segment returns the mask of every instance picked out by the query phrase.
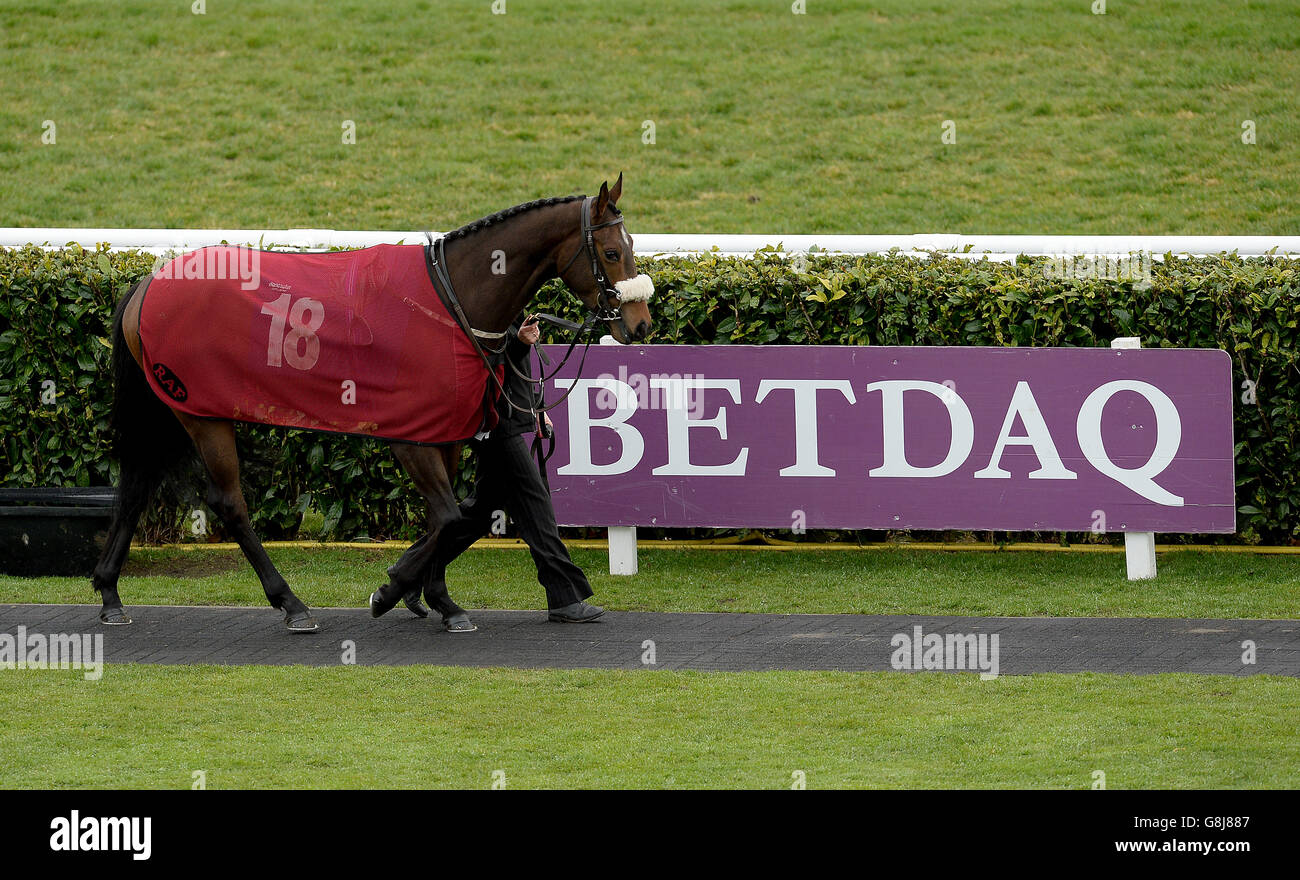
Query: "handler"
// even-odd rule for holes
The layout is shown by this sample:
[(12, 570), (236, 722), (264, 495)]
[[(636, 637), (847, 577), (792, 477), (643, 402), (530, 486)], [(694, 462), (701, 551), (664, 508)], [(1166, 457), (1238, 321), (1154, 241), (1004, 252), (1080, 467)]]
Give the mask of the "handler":
[[(587, 623), (603, 615), (604, 609), (585, 602), (594, 593), (582, 570), (572, 560), (560, 538), (548, 487), (530, 452), (529, 437), (550, 432), (551, 420), (543, 413), (545, 429), (525, 406), (537, 409), (541, 402), (540, 387), (523, 379), (507, 366), (504, 387), (515, 408), (501, 398), (497, 402), (499, 423), (484, 440), (477, 442), (477, 475), (473, 493), (459, 504), (462, 518), (447, 525), (440, 534), (432, 572), (435, 582), (445, 582), (447, 566), (482, 536), (488, 533), (497, 511), (509, 509), (537, 567), (539, 581), (547, 595), (550, 622)], [(540, 332), (535, 316), (521, 317), (509, 329), (505, 356), (525, 376), (531, 376), (531, 347), (539, 340)], [(405, 597), (407, 607), (422, 618), (428, 614), (417, 588)]]

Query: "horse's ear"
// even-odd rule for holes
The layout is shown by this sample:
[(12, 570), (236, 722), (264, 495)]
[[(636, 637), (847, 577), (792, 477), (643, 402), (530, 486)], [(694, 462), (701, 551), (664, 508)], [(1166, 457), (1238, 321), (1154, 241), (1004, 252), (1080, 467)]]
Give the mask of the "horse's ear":
[(610, 191), (609, 201), (611, 205), (616, 205), (621, 196), (623, 177), (622, 171), (620, 174), (614, 186)]
[(594, 222), (601, 217), (610, 201), (610, 195), (607, 181), (602, 183), (601, 187), (593, 208), (592, 221)]

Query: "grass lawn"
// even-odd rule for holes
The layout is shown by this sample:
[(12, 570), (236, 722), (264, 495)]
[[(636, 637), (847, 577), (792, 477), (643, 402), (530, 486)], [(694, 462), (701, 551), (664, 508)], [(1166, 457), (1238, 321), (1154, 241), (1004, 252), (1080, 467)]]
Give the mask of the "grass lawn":
[[(1292, 233), (1300, 162), (1300, 5), (1292, 0), (1113, 2), (1098, 16), (1087, 0), (876, 0), (814, 0), (797, 16), (787, 0), (668, 0), (513, 2), (498, 16), (486, 0), (305, 3), (285, 0), (211, 2), (202, 16), (176, 0), (0, 3), (0, 225), (446, 229), (530, 197), (588, 191), (622, 170), (628, 173), (626, 206), (632, 232)], [(1255, 144), (1242, 143), (1243, 124), (1253, 125)], [(355, 125), (355, 144), (343, 143), (347, 124)], [(957, 141), (943, 143), (945, 120)]]
[[(610, 577), (604, 550), (574, 548), (574, 558), (591, 579), (598, 603), (619, 610), (982, 615), (1003, 616), (1140, 616), (1253, 618), (1300, 618), (1300, 557), (1183, 551), (1161, 554), (1157, 580), (1137, 583), (1125, 580), (1123, 555), (1090, 553), (963, 553), (893, 549), (862, 551), (725, 551), (677, 549), (642, 549), (639, 576)], [(120, 587), (126, 605), (161, 604), (263, 605), (266, 601), (255, 576), (237, 549), (133, 548)], [(385, 569), (400, 555), (398, 549), (272, 546), (270, 554), (297, 593), (310, 605), (363, 607), (370, 592), (386, 581)], [(546, 604), (529, 554), (524, 550), (474, 548), (451, 567), (452, 597), (468, 608), (543, 608)], [(0, 578), (0, 603), (97, 603), (86, 578)]]
[(0, 787), (191, 787), (193, 771), (204, 770), (208, 787), (490, 787), (496, 769), (504, 772), (507, 787), (789, 787), (795, 771), (805, 771), (808, 787), (1089, 787), (1100, 769), (1108, 787), (1300, 787), (1300, 741), (1294, 736), (1300, 693), (1294, 681), (1267, 677), (1046, 675), (980, 681), (976, 675), (862, 673), (706, 673), (468, 669), (427, 667), (381, 668), (108, 666), (100, 682), (83, 681), (77, 672), (0, 671)]
[[(189, 787), (194, 770), (205, 770), (210, 787), (489, 787), (500, 769), (509, 787), (786, 787), (801, 769), (809, 787), (1089, 787), (1094, 770), (1103, 770), (1109, 787), (1300, 787), (1300, 742), (1294, 734), (1300, 682), (1275, 677), (1058, 675), (1007, 677), (985, 683), (967, 674), (511, 670), (431, 667), (308, 668), (115, 665), (96, 683), (70, 671), (0, 671), (0, 787)], [(1188, 552), (1163, 554), (1159, 579), (1135, 586), (1124, 580), (1122, 555), (1077, 553), (953, 553), (894, 549), (862, 552), (643, 550), (639, 577), (606, 576), (603, 551), (576, 548), (574, 558), (590, 572), (599, 600), (613, 608), (667, 610), (1296, 617), (1300, 559)], [(128, 603), (263, 604), (264, 598), (237, 550), (149, 548), (135, 550), (122, 588)], [(271, 553), (306, 600), (318, 605), (360, 605), (398, 549), (279, 546)], [(475, 549), (455, 565), (456, 597), (471, 607), (542, 607), (529, 556), (522, 550)], [(86, 602), (92, 599), (82, 578), (0, 579), (0, 602)]]

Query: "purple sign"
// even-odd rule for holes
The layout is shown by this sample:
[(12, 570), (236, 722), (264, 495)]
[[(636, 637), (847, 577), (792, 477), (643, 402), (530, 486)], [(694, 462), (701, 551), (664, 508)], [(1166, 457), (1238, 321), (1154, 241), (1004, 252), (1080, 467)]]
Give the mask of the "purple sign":
[[(705, 527), (1213, 532), (1235, 532), (1231, 367), (1227, 353), (1218, 350), (1041, 348), (595, 345), (569, 398), (550, 412), (558, 433), (550, 478), (558, 521), (567, 525)], [(545, 389), (554, 402), (575, 382), (577, 353)], [(546, 346), (554, 364), (565, 347)]]

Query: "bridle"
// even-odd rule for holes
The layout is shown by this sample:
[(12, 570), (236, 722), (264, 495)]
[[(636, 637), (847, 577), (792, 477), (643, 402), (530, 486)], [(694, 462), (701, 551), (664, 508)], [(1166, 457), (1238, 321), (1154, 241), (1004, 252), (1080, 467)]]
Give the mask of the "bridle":
[(611, 286), (605, 272), (599, 263), (594, 241), (595, 230), (624, 224), (624, 220), (620, 213), (610, 220), (597, 224), (591, 223), (591, 210), (594, 201), (593, 197), (586, 197), (583, 201), (581, 239), (580, 246), (557, 274), (561, 279), (579, 256), (585, 251), (588, 255), (591, 271), (598, 290), (596, 309), (590, 310), (596, 314), (598, 321), (611, 321), (619, 319), (618, 304), (611, 305), (611, 298), (616, 301), (620, 294)]
[[(596, 224), (591, 223), (591, 213), (594, 197), (584, 197), (581, 216), (582, 221), (580, 246), (556, 275), (562, 278), (580, 254), (586, 252), (589, 258), (591, 271), (598, 290), (596, 308), (590, 308), (582, 323), (576, 323), (545, 313), (538, 314), (537, 319), (574, 332), (574, 336), (564, 357), (551, 373), (536, 380), (521, 372), (507, 355), (501, 358), (517, 377), (533, 385), (543, 386), (564, 367), (581, 339), (599, 324), (620, 319), (618, 291), (610, 285), (608, 277), (599, 264), (594, 241), (595, 230), (624, 224), (621, 214), (611, 220)], [(426, 264), (432, 279), (436, 278), (436, 291), (482, 360), (491, 380), (511, 411), (527, 411), (536, 418), (564, 402), (577, 384), (576, 378), (560, 399), (548, 406), (520, 406), (510, 398), (489, 357), (503, 354), (508, 343), (507, 331), (496, 332), (484, 331), (473, 328), (464, 311), (450, 279), (445, 252), (445, 237), (434, 240), (430, 237), (430, 242), (425, 247)], [(592, 341), (587, 338), (578, 370), (579, 378)], [(480, 339), (502, 342), (498, 348), (485, 348)], [(539, 349), (538, 354), (545, 363), (546, 359)]]

